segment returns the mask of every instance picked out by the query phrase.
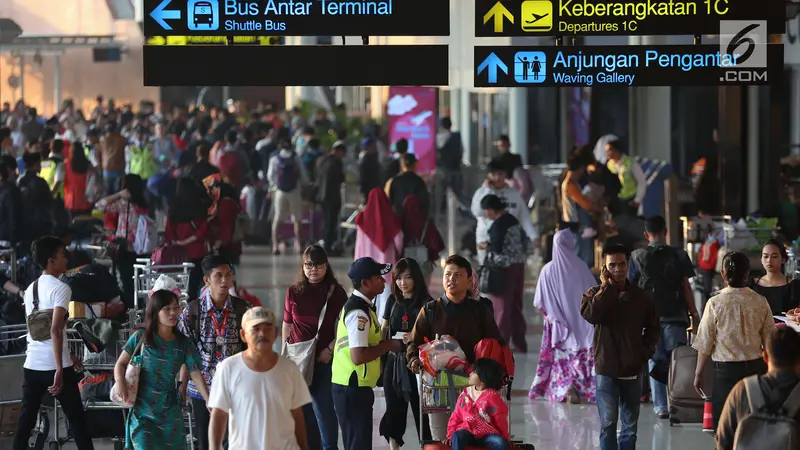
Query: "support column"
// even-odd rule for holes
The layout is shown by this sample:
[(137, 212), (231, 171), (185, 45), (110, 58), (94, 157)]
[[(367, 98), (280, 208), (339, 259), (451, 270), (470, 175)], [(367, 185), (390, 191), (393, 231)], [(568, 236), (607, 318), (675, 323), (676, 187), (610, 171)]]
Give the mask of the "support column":
[(54, 66), (54, 73), (53, 94), (54, 110), (54, 114), (58, 114), (60, 112), (61, 102), (61, 59), (60, 55), (55, 55)]
[(383, 86), (370, 86), (370, 114), (373, 119), (378, 119), (384, 116), (385, 101), (386, 101), (384, 93), (389, 89)]
[[(747, 135), (746, 148), (747, 155), (746, 166), (747, 186), (759, 186), (761, 161), (760, 154), (760, 116), (759, 112), (760, 94), (758, 86), (750, 86), (745, 88), (747, 96), (746, 123), (746, 137)], [(747, 213), (755, 211), (759, 209), (760, 193), (758, 189), (751, 188), (746, 190)]]
[[(304, 101), (313, 101), (315, 97), (315, 87), (311, 86), (299, 86), (298, 89), (298, 97), (297, 102)], [(301, 37), (296, 37), (297, 45), (316, 45), (316, 36), (303, 36)]]
[(25, 82), (24, 84), (25, 76), (25, 55), (20, 53), (19, 60), (19, 96), (21, 100), (24, 100), (25, 90)]
[(459, 90), (460, 98), (461, 113), (458, 124), (454, 122), (454, 128), (461, 133), (464, 152), (463, 155), (463, 160), (468, 163), (475, 164), (479, 164), (472, 144), (472, 108), (470, 100), (470, 91), (465, 87)]
[(528, 164), (528, 152), (527, 117), (528, 113), (527, 94), (526, 88), (509, 88), (508, 92), (509, 96), (509, 136), (511, 143), (511, 152), (520, 155), (524, 164)]
[[(628, 151), (630, 155), (662, 160), (671, 163), (671, 136), (671, 87), (659, 87), (638, 87), (629, 89), (629, 128)], [(661, 36), (635, 36), (629, 38), (629, 44), (634, 45), (653, 45), (668, 44), (667, 39)]]
[(722, 213), (737, 217), (741, 217), (745, 212), (744, 194), (747, 188), (747, 175), (744, 169), (744, 160), (747, 155), (743, 147), (746, 140), (746, 125), (744, 121), (747, 99), (744, 88), (739, 86), (724, 86), (718, 88), (718, 112), (719, 116), (718, 137), (721, 183)]
[(790, 151), (792, 155), (800, 155), (800, 67), (794, 66), (791, 71), (791, 90), (790, 115), (791, 119), (790, 136)]

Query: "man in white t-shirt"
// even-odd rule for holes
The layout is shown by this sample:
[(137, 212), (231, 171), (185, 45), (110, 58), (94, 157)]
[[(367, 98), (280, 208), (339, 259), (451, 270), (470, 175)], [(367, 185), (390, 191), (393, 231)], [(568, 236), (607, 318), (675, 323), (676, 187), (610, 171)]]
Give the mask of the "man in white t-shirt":
[(28, 442), (32, 431), (36, 423), (43, 397), (47, 393), (57, 398), (62, 409), (68, 420), (71, 433), (79, 450), (94, 450), (88, 430), (86, 417), (79, 391), (78, 384), (82, 377), (82, 365), (80, 360), (69, 354), (66, 332), (67, 309), (71, 298), (71, 288), (57, 278), (67, 271), (67, 260), (63, 243), (59, 238), (48, 236), (36, 240), (33, 244), (32, 249), (34, 260), (43, 270), (43, 274), (26, 290), (24, 302), (27, 317), (37, 310), (43, 311), (52, 310), (52, 325), (50, 331), (51, 338), (39, 341), (33, 340), (29, 334), (27, 340), (27, 353), (24, 365), (24, 376), (21, 411), (14, 440), (14, 450), (29, 450)]
[(230, 428), (228, 441), (230, 449), (289, 450), (308, 450), (305, 425), (302, 407), (312, 401), (304, 378), (296, 364), (272, 350), (277, 336), (276, 318), (272, 311), (263, 307), (253, 307), (245, 313), (242, 320), (241, 338), (248, 344), (246, 350), (222, 361), (217, 367), (208, 402), (211, 413), (209, 432), (209, 449), (221, 450), (227, 424)]

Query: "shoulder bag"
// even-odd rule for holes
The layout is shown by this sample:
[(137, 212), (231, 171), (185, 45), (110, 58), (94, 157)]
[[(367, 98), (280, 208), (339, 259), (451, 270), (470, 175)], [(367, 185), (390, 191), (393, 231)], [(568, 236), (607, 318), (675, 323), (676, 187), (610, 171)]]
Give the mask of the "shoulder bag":
[(312, 339), (295, 343), (289, 343), (287, 338), (281, 354), (296, 363), (304, 377), (308, 385), (311, 385), (313, 378), (314, 367), (316, 355), (316, 347), (318, 340), (318, 334), (325, 317), (327, 309), (327, 305), (336, 287), (335, 283), (330, 288), (327, 294), (326, 300), (320, 314), (318, 322), (317, 333)]
[(39, 302), (38, 279), (33, 283), (33, 309), (31, 313), (26, 319), (28, 334), (33, 341), (45, 341), (51, 339), (51, 331), (53, 316), (53, 309), (43, 310), (39, 310)]
[(143, 356), (144, 331), (139, 332), (139, 341), (135, 349), (127, 366), (125, 374), (125, 380), (128, 391), (128, 402), (123, 401), (118, 392), (118, 384), (115, 382), (111, 390), (110, 397), (112, 402), (125, 408), (132, 408), (136, 401), (142, 364), (141, 360), (135, 362), (134, 358), (137, 354)]

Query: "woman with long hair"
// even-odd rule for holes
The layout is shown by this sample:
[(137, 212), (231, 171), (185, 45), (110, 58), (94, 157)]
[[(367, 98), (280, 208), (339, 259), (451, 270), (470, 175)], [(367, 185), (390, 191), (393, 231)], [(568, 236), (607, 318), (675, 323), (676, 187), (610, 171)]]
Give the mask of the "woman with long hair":
[(207, 213), (209, 201), (205, 191), (192, 178), (184, 177), (178, 181), (176, 193), (169, 207), (165, 230), (165, 240), (184, 247), (186, 254), (186, 261), (194, 264), (189, 276), (188, 287), (188, 301), (197, 299), (202, 286), (203, 272), (201, 265), (202, 260), (208, 252), (207, 247), (208, 225)]
[(731, 252), (726, 254), (722, 262), (722, 277), (726, 284), (725, 288), (707, 301), (693, 346), (698, 352), (694, 383), (694, 387), (700, 396), (704, 396), (703, 373), (710, 358), (713, 362), (713, 387), (711, 395), (713, 422), (716, 430), (724, 403), (735, 384), (747, 376), (766, 373), (767, 367), (762, 357), (762, 349), (766, 342), (768, 336), (776, 327), (769, 304), (765, 298), (751, 289), (749, 275), (750, 271), (749, 258), (746, 254), (739, 252)]
[(239, 264), (243, 250), (242, 243), (233, 241), (234, 234), (237, 224), (237, 218), (241, 210), (236, 191), (232, 186), (224, 181), (219, 174), (213, 174), (202, 181), (210, 199), (212, 205), (208, 208), (209, 234), (208, 240), (211, 244), (211, 249), (226, 257), (235, 266)]
[(78, 216), (83, 215), (90, 214), (92, 209), (92, 203), (86, 199), (86, 195), (87, 185), (89, 178), (93, 171), (93, 167), (86, 154), (86, 151), (81, 142), (75, 142), (72, 146), (71, 156), (65, 161), (64, 185), (65, 197), (64, 196), (65, 207), (70, 215), (71, 220)]
[(750, 287), (757, 293), (766, 298), (774, 315), (782, 315), (787, 311), (798, 307), (798, 296), (800, 292), (791, 277), (785, 275), (783, 271), (784, 266), (789, 259), (785, 248), (778, 240), (769, 239), (762, 248), (761, 257), (761, 263), (766, 272), (764, 276), (754, 280)]
[(105, 225), (111, 231), (109, 248), (114, 265), (114, 272), (122, 279), (123, 293), (123, 298), (128, 308), (134, 308), (135, 290), (133, 276), (134, 272), (133, 267), (138, 256), (145, 256), (134, 253), (133, 248), (140, 216), (148, 216), (148, 205), (145, 195), (145, 183), (138, 175), (128, 174), (123, 177), (120, 191), (102, 199), (95, 204), (95, 208), (106, 213)]
[(196, 350), (188, 339), (178, 332), (176, 327), (181, 310), (176, 294), (167, 290), (160, 290), (153, 293), (147, 304), (144, 330), (133, 335), (126, 343), (114, 369), (114, 375), (118, 391), (124, 401), (128, 398), (129, 387), (126, 383), (125, 374), (130, 361), (138, 362), (141, 366), (136, 399), (127, 419), (126, 430), (126, 447), (135, 450), (148, 450), (153, 449), (176, 450), (185, 448), (185, 434), (179, 392), (175, 384), (175, 379), (182, 366), (186, 365), (191, 377), (204, 399), (208, 400), (208, 390), (200, 370), (201, 362)]
[[(371, 257), (376, 261), (397, 261), (404, 247), (404, 237), (401, 222), (384, 191), (379, 188), (374, 188), (369, 193), (366, 205), (358, 214), (355, 219), (356, 227), (356, 241), (354, 258)], [(382, 317), (385, 303), (391, 293), (391, 273), (384, 276), (387, 281), (385, 291), (375, 299), (379, 317)]]
[(580, 311), (581, 299), (584, 292), (598, 283), (586, 264), (574, 252), (576, 237), (571, 229), (557, 231), (553, 240), (553, 258), (540, 272), (533, 305), (543, 312), (544, 320), (543, 334), (538, 366), (529, 394), (530, 398), (544, 398), (553, 402), (579, 403), (582, 399), (591, 402), (595, 402), (595, 385), (593, 353), (593, 326), (584, 320)]
[(313, 402), (303, 407), (309, 444), (309, 448), (328, 450), (338, 448), (338, 422), (332, 396), (332, 369), (331, 364), (333, 352), (337, 318), (348, 298), (347, 294), (336, 278), (330, 265), (324, 248), (318, 245), (312, 245), (304, 250), (297, 282), (287, 289), (284, 311), (284, 321), (282, 325), (282, 345), (308, 341), (317, 337), (313, 378), (309, 388)]
[[(386, 409), (379, 426), (380, 434), (386, 438), (392, 450), (396, 450), (404, 445), (403, 437), (405, 433), (408, 409), (410, 405), (414, 418), (418, 434), (422, 431), (423, 440), (431, 440), (427, 414), (423, 416), (423, 420), (420, 424), (419, 399), (416, 375), (408, 369), (405, 352), (393, 353), (389, 352), (383, 372), (383, 383)], [(411, 331), (419, 313), (426, 303), (432, 300), (427, 288), (422, 270), (418, 262), (410, 258), (402, 258), (394, 266), (392, 272), (392, 294), (387, 301), (382, 322), (383, 339), (389, 339), (399, 334), (404, 335), (404, 341)]]

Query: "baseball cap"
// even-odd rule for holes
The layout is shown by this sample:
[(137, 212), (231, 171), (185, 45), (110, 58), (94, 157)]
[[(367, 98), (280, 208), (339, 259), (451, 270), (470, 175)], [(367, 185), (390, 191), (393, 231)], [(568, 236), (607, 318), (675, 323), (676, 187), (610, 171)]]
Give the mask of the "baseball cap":
[(262, 323), (268, 323), (274, 326), (276, 322), (275, 315), (270, 309), (263, 307), (253, 307), (246, 311), (242, 319), (242, 329), (249, 329)]
[(348, 275), (351, 280), (365, 280), (377, 275), (381, 275), (382, 276), (388, 274), (392, 268), (392, 264), (384, 264), (376, 262), (372, 257), (362, 257), (352, 263), (348, 271)]

